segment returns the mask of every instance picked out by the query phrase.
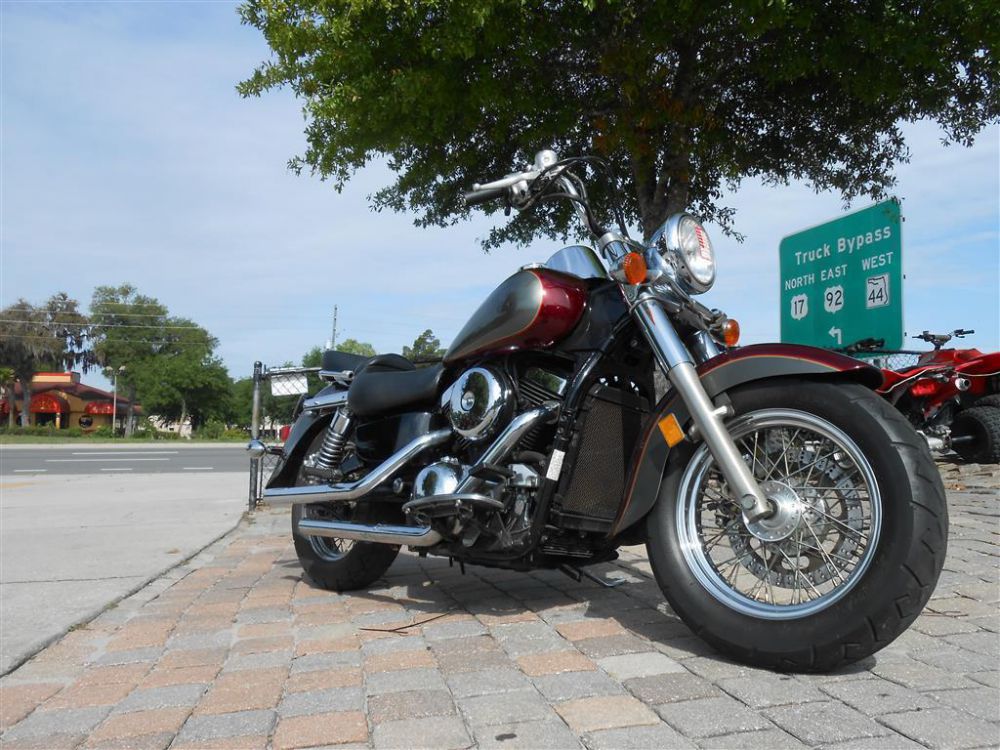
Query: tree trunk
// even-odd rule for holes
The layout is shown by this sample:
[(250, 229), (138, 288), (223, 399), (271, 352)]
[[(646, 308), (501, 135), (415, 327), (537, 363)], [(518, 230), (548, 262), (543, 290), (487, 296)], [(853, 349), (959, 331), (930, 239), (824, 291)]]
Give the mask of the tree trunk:
[(26, 379), (22, 378), (22, 394), (21, 427), (30, 427), (33, 422), (32, 416), (30, 408), (32, 397), (32, 393), (30, 379)]
[(134, 405), (136, 397), (136, 390), (135, 385), (130, 383), (127, 387), (128, 391), (128, 405), (124, 433), (126, 437), (130, 436), (132, 434), (134, 427)]
[(15, 414), (16, 408), (15, 389), (13, 383), (11, 383), (6, 386), (6, 400), (8, 408), (8, 429), (13, 430), (16, 424)]

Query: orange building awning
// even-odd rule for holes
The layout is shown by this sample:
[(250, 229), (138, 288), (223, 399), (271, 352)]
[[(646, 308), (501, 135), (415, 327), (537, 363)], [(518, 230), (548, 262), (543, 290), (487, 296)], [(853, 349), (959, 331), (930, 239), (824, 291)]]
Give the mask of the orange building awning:
[(114, 406), (113, 402), (107, 401), (91, 401), (86, 404), (85, 409), (85, 414), (96, 415), (112, 415), (114, 412)]
[(69, 412), (70, 408), (68, 402), (62, 397), (52, 393), (44, 393), (34, 396), (31, 401), (30, 408), (31, 413), (38, 414), (42, 413), (47, 414), (54, 414), (58, 413)]

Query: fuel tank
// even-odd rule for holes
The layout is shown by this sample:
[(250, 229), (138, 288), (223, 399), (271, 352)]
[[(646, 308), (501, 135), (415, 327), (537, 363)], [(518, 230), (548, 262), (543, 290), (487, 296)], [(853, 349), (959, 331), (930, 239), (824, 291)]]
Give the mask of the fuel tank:
[(548, 348), (567, 336), (580, 320), (586, 304), (587, 286), (583, 279), (541, 267), (521, 270), (504, 281), (486, 300), (457, 335), (444, 357), (444, 363), (451, 364), (476, 356), (520, 350)]

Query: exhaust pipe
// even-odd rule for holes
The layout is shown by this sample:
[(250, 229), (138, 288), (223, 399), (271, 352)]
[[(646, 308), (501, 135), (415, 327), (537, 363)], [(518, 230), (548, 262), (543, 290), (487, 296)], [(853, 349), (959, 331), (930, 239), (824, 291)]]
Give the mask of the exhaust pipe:
[(375, 525), (303, 518), (298, 522), (298, 532), (304, 535), (397, 545), (406, 545), (414, 547), (431, 547), (442, 540), (441, 534), (427, 526), (404, 526), (379, 524)]
[(405, 465), (425, 449), (444, 443), (453, 436), (451, 429), (442, 429), (418, 437), (405, 446), (364, 477), (354, 483), (289, 487), (265, 489), (263, 493), (263, 500), (274, 506), (280, 506), (306, 503), (339, 502), (354, 500), (364, 496), (389, 479)]

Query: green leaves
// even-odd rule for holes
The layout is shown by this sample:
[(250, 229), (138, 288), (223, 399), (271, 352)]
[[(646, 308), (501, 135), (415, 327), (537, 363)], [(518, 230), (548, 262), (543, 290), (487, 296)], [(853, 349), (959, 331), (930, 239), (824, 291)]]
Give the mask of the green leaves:
[[(590, 192), (597, 207), (607, 207), (607, 191), (621, 189), (627, 214), (650, 234), (671, 211), (690, 209), (729, 228), (732, 213), (719, 202), (723, 187), (751, 175), (775, 182), (805, 178), (818, 189), (881, 196), (892, 183), (892, 167), (908, 156), (898, 128), (900, 120), (937, 119), (950, 139), (964, 144), (1000, 113), (997, 91), (999, 18), (996, 4), (985, 0), (955, 2), (917, 1), (904, 4), (771, 0), (731, 4), (696, 2), (453, 0), (409, 2), (366, 0), (247, 0), (239, 10), (244, 22), (261, 30), (275, 54), (237, 87), (245, 97), (287, 85), (302, 99), (308, 148), (292, 162), (340, 185), (372, 158), (387, 158), (398, 179), (374, 196), (373, 207), (416, 212), (418, 224), (448, 224), (469, 213), (456, 199), (462, 189), (526, 164), (537, 149), (552, 147), (564, 155), (599, 153), (617, 161), (623, 185), (596, 184)], [(571, 211), (557, 209), (516, 218), (486, 239), (486, 246), (570, 231)]]

